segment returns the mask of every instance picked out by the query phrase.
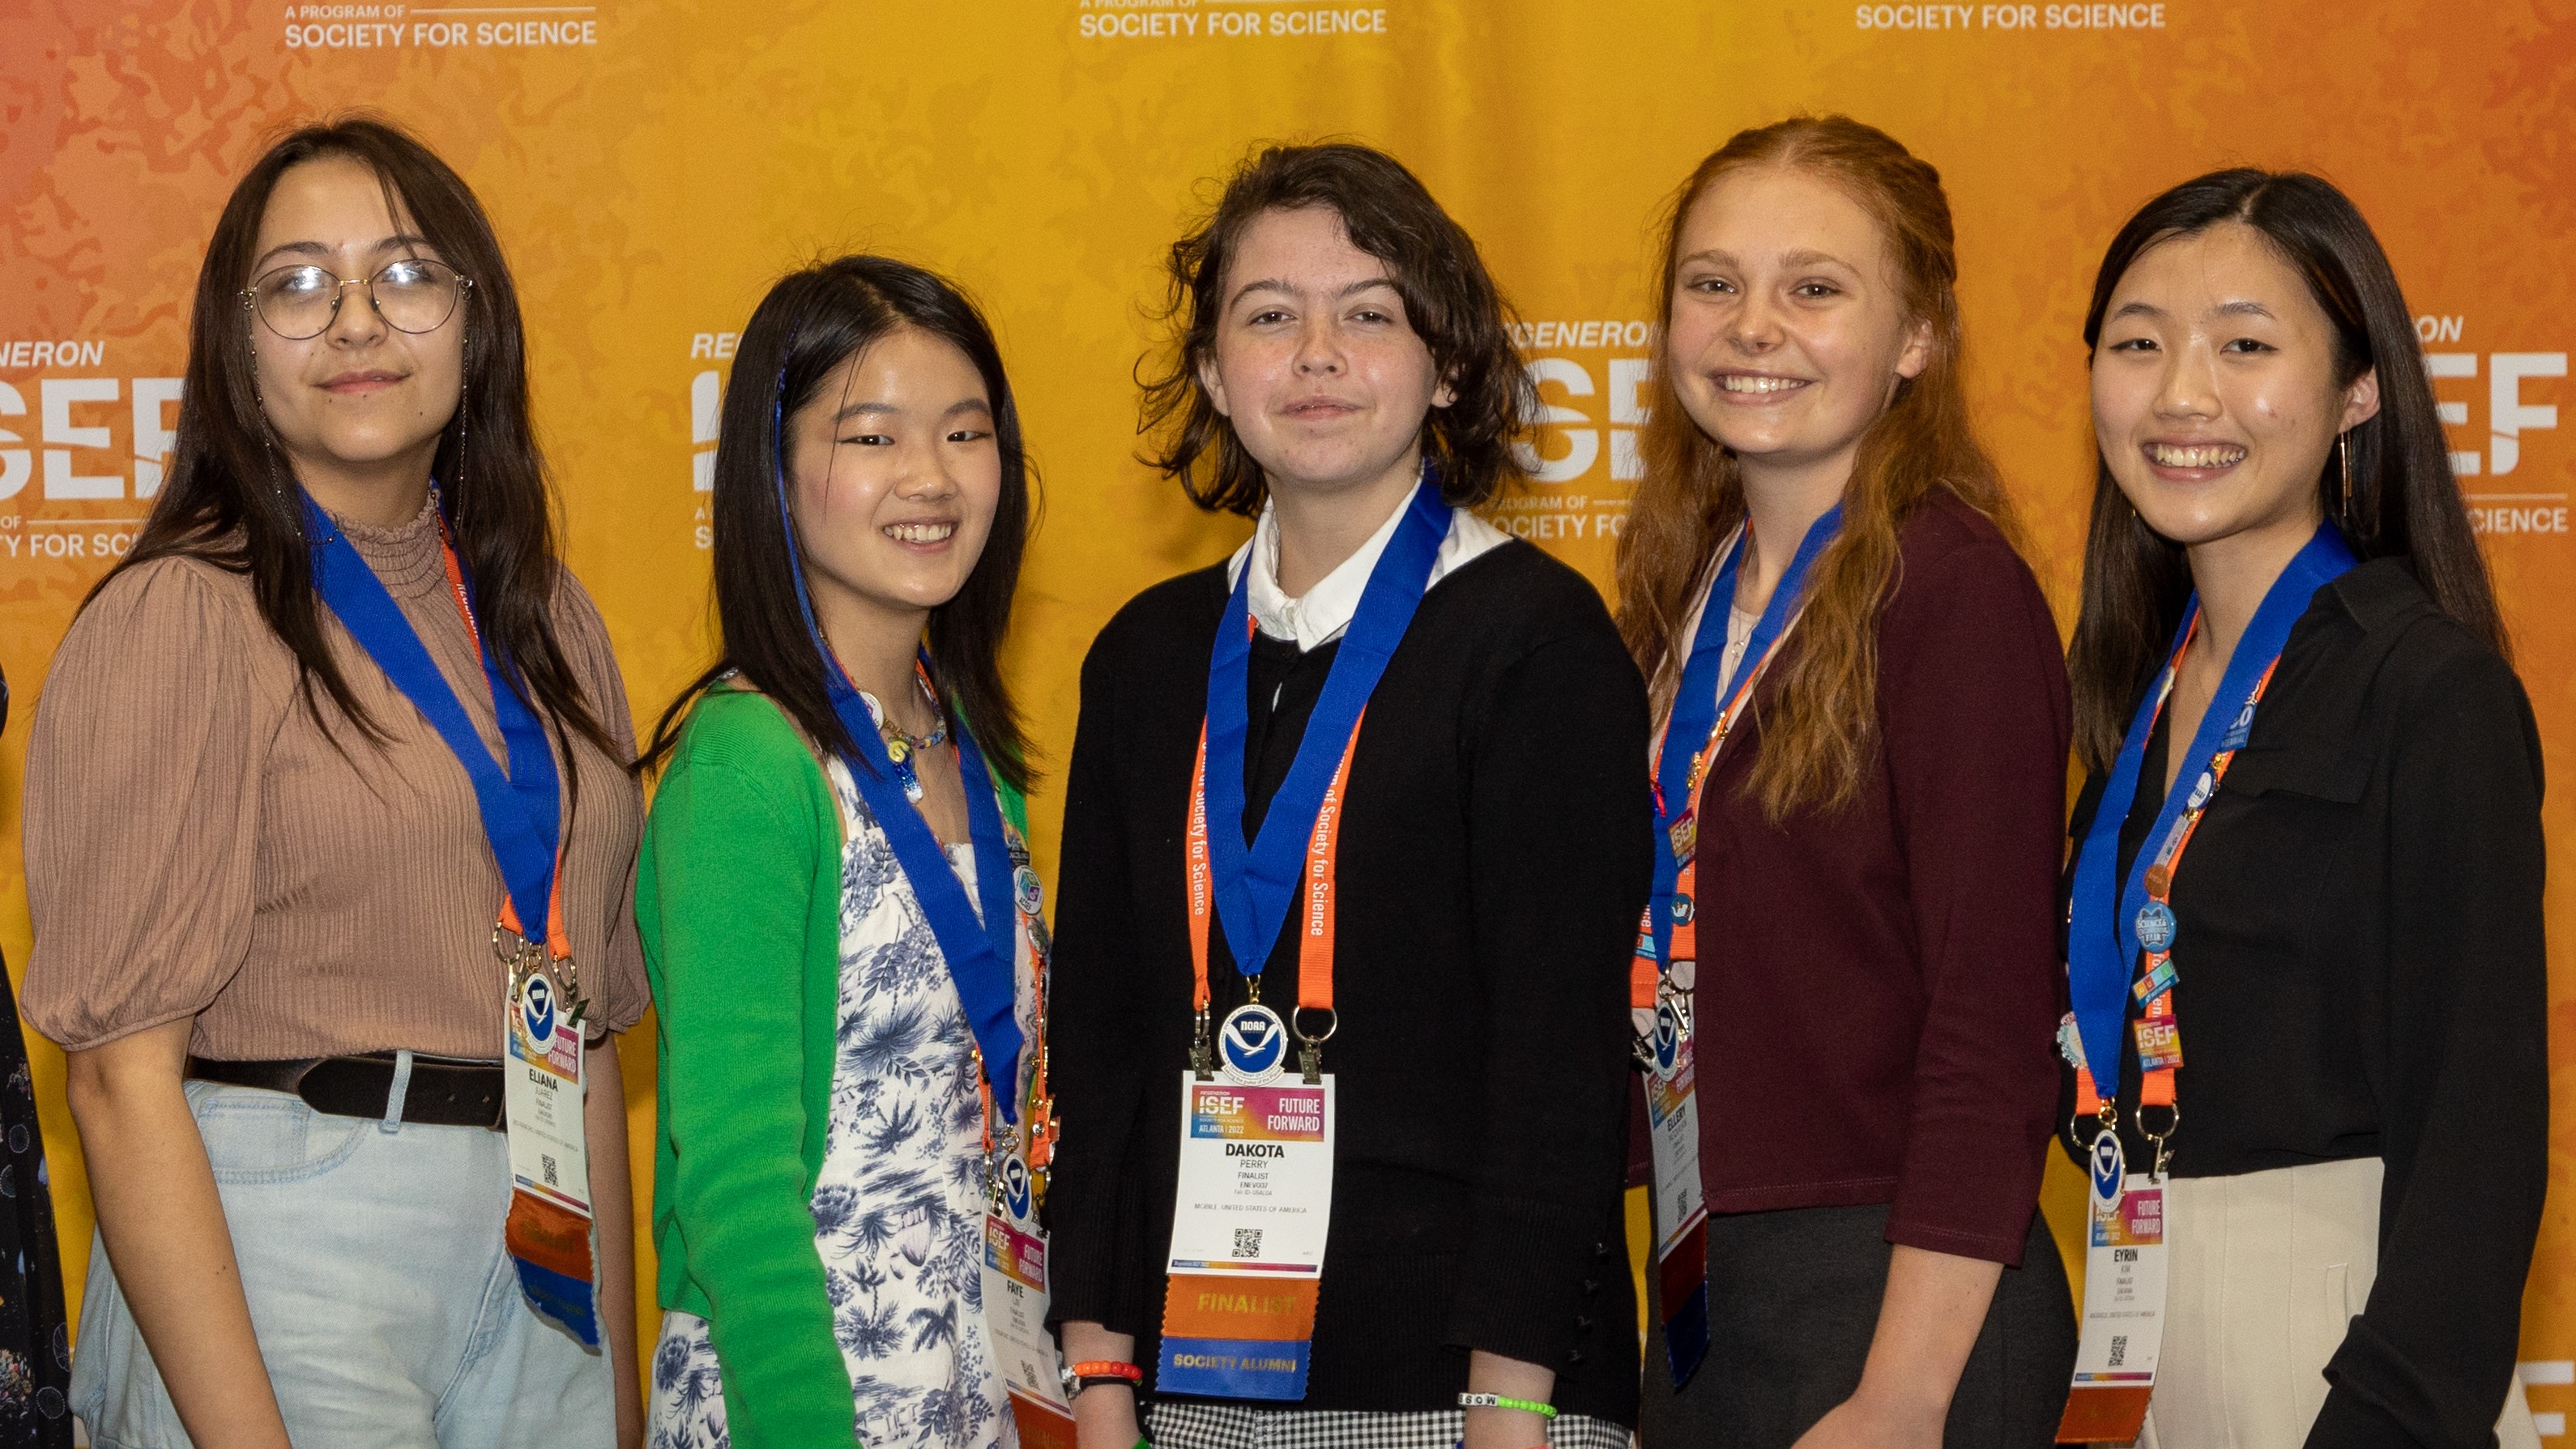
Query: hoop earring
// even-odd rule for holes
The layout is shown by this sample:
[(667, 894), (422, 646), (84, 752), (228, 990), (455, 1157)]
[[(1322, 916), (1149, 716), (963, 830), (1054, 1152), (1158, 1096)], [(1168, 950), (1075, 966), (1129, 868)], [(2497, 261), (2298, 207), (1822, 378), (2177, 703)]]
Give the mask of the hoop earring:
[(2338, 520), (2349, 524), (2352, 513), (2352, 481), (2350, 451), (2350, 431), (2346, 430), (2338, 435), (2337, 449), (2341, 471), (2341, 488), (2338, 510)]

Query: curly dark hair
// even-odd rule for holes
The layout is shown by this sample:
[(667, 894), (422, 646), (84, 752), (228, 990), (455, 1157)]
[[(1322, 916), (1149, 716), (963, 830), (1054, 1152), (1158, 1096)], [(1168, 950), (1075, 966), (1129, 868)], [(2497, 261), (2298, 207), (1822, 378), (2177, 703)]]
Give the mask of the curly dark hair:
[(1406, 167), (1383, 151), (1353, 143), (1265, 146), (1236, 168), (1211, 214), (1169, 249), (1169, 300), (1159, 317), (1170, 337), (1160, 370), (1143, 379), (1141, 432), (1159, 440), (1142, 459), (1177, 481), (1200, 508), (1254, 516), (1267, 498), (1263, 474), (1199, 381), (1199, 363), (1210, 356), (1223, 307), (1222, 285), (1229, 260), (1250, 223), (1265, 212), (1328, 206), (1341, 217), (1352, 244), (1386, 263), (1414, 331), (1422, 337), (1454, 401), (1429, 411), (1421, 441), (1450, 505), (1472, 507), (1491, 501), (1520, 470), (1511, 446), (1524, 435), (1531, 388), (1510, 334), (1510, 313), (1471, 239)]

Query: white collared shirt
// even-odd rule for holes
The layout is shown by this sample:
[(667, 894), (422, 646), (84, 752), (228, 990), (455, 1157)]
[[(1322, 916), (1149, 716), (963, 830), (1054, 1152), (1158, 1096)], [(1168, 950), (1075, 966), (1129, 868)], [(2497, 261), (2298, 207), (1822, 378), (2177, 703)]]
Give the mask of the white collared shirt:
[[(1296, 642), (1301, 651), (1309, 651), (1342, 635), (1355, 615), (1372, 571), (1412, 504), (1409, 492), (1370, 538), (1302, 596), (1291, 598), (1277, 584), (1279, 538), (1274, 509), (1266, 502), (1253, 537), (1228, 560), (1228, 586), (1240, 581), (1247, 564), (1253, 570), (1247, 588), (1247, 607), (1258, 628), (1269, 637)], [(1431, 569), (1426, 589), (1474, 558), (1510, 540), (1509, 536), (1464, 509), (1452, 509), (1449, 528)]]

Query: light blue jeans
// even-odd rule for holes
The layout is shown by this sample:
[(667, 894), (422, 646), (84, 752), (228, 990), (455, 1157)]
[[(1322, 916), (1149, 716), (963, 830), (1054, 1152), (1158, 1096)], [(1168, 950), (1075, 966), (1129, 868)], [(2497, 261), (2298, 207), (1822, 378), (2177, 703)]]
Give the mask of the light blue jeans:
[[(316, 1449), (613, 1449), (613, 1385), (608, 1361), (526, 1307), (503, 1241), (509, 1184), (505, 1135), (476, 1127), (410, 1124), (320, 1114), (287, 1094), (195, 1081), (185, 1087), (215, 1173), (259, 1347), (293, 1442)], [(72, 1403), (98, 1449), (192, 1449), (96, 1238), (70, 1385)]]

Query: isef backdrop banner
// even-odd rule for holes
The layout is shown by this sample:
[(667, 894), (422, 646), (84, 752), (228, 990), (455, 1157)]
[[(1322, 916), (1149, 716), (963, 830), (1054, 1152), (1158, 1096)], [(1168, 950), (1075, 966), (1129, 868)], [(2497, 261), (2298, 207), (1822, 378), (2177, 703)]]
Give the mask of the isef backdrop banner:
[[(1224, 555), (1245, 525), (1199, 515), (1137, 461), (1135, 363), (1153, 344), (1162, 255), (1228, 167), (1260, 139), (1358, 137), (1401, 156), (1476, 237), (1522, 319), (1518, 336), (1546, 407), (1526, 489), (1495, 520), (1607, 583), (1636, 459), (1652, 310), (1649, 230), (1673, 186), (1730, 132), (1801, 111), (1844, 111), (1883, 127), (1940, 168), (1956, 211), (1977, 417), (2009, 480), (2064, 626), (2070, 626), (2092, 467), (2081, 316), (2102, 247), (2133, 207), (2174, 181), (2226, 163), (2313, 168), (2353, 193), (2396, 259), (2558, 778), (2576, 773), (2576, 558), (2568, 501), (2576, 455), (2576, 283), (2566, 264), (2576, 225), (2576, 0), (2163, 0), (2159, 3), (1872, 4), (1845, 0), (771, 0), (759, 5), (622, 0), (575, 5), (0, 0), (0, 654), (21, 706), (0, 753), (0, 946), (19, 969), (29, 947), (17, 818), (29, 710), (81, 596), (129, 545), (161, 482), (179, 404), (187, 308), (206, 238), (231, 182), (281, 125), (358, 106), (415, 129), (465, 174), (496, 219), (526, 305), (539, 422), (563, 501), (571, 563), (605, 612), (636, 711), (649, 719), (708, 657), (708, 466), (737, 332), (770, 278), (821, 253), (881, 249), (958, 277), (997, 324), (1045, 486), (1009, 661), (1058, 780), (1073, 732), (1078, 664), (1095, 630), (1138, 588)], [(2558, 1110), (2552, 1204), (2528, 1298), (2523, 1358), (2545, 1433), (2563, 1428), (2576, 1349), (2576, 896), (2563, 869), (2550, 888)], [(86, 1264), (91, 1216), (56, 1051), (31, 1040), (74, 1294)], [(625, 1042), (638, 1165), (650, 1162), (650, 1030)], [(2576, 816), (2562, 787), (2547, 807), (2552, 854), (2576, 861)], [(2050, 1198), (2063, 1243), (2079, 1241), (2076, 1185), (2062, 1173)], [(1040, 862), (1051, 867), (1059, 802), (1041, 790), (1032, 810)]]

